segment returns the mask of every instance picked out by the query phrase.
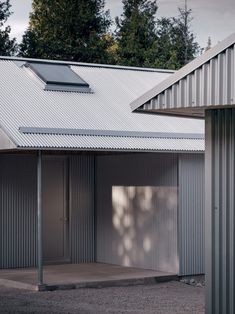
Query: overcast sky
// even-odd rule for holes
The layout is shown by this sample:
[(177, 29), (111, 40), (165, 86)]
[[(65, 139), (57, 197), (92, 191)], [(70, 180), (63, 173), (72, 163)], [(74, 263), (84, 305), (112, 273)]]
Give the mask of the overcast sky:
[[(214, 45), (235, 31), (235, 0), (188, 0), (188, 5), (193, 11), (194, 20), (192, 24), (192, 29), (197, 36), (198, 41), (202, 47), (205, 47), (207, 42), (208, 36), (210, 36), (212, 40), (212, 44)], [(13, 15), (10, 17), (9, 22), (12, 28), (12, 36), (16, 37), (19, 42), (22, 35), (28, 24), (28, 18), (31, 7), (31, 0), (11, 0)], [(157, 13), (157, 17), (166, 16), (177, 16), (177, 7), (184, 5), (184, 0), (159, 0), (157, 1), (159, 8)], [(106, 0), (106, 6), (110, 11), (112, 17), (120, 15), (122, 11), (122, 0)]]

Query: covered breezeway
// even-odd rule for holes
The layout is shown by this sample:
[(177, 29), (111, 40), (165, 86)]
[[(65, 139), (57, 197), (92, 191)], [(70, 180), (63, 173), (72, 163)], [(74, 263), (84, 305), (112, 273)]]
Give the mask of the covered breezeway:
[[(48, 153), (28, 153), (0, 155), (1, 175), (0, 189), (2, 193), (1, 206), (1, 239), (0, 278), (5, 281), (20, 282), (26, 285), (35, 285), (40, 289), (44, 289), (45, 285), (74, 286), (91, 282), (100, 282), (124, 280), (134, 282), (143, 281), (145, 277), (152, 278), (168, 278), (175, 275), (196, 274), (203, 273), (203, 240), (202, 225), (203, 209), (202, 202), (197, 203), (197, 199), (201, 199), (204, 181), (203, 172), (204, 167), (203, 154), (193, 154), (189, 155), (172, 153)], [(191, 232), (198, 232), (197, 245), (188, 241)], [(188, 227), (184, 229), (178, 223), (178, 219), (182, 220), (184, 216), (189, 220), (181, 224)], [(186, 263), (186, 257), (189, 252), (193, 263)], [(185, 215), (191, 202), (192, 215)], [(190, 181), (193, 189), (187, 189)], [(193, 163), (195, 172), (190, 171)]]
[[(0, 59), (0, 77), (2, 81), (0, 131), (0, 269), (37, 269), (37, 283), (39, 287), (44, 285), (47, 266), (99, 263), (185, 275), (204, 273), (203, 225), (203, 180), (204, 123), (199, 121), (132, 114), (129, 103), (174, 73), (172, 71), (162, 70), (84, 64), (59, 61), (22, 59), (4, 57)], [(85, 90), (68, 90), (67, 83), (62, 80), (63, 89), (49, 91), (47, 83), (41, 80), (39, 73), (49, 68), (52, 75), (68, 72), (81, 78), (86, 82)]]

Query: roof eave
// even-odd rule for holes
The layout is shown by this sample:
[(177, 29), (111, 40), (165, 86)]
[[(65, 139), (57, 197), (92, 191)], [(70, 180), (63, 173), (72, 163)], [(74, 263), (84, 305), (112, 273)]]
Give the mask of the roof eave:
[[(217, 45), (189, 63), (173, 74), (168, 78), (131, 103), (130, 106), (132, 111), (135, 111), (155, 97), (156, 97), (170, 87), (200, 67), (225, 50), (235, 44), (235, 33), (234, 33), (228, 37), (224, 40), (218, 43)], [(196, 107), (193, 108), (196, 109)]]
[(67, 151), (76, 152), (114, 152), (121, 153), (119, 152), (126, 153), (204, 153), (204, 150), (199, 149), (195, 150), (179, 150), (171, 149), (173, 150), (168, 149), (164, 150), (165, 149), (130, 149), (106, 148), (75, 148), (67, 147), (69, 148), (63, 147), (31, 147), (21, 146), (23, 147), (18, 146), (15, 151), (39, 151), (37, 150), (46, 151), (60, 151), (69, 152)]

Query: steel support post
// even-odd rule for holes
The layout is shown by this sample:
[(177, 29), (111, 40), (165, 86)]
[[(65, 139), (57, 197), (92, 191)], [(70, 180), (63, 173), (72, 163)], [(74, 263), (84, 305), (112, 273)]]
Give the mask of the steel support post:
[(43, 284), (43, 271), (42, 250), (42, 152), (38, 150), (37, 161), (37, 280), (38, 286), (42, 286)]

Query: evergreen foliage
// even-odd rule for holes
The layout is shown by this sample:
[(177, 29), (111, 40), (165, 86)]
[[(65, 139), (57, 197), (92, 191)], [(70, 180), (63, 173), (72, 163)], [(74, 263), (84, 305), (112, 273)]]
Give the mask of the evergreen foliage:
[(0, 1), (0, 55), (3, 56), (11, 56), (15, 54), (17, 49), (16, 41), (14, 37), (14, 39), (10, 39), (10, 34), (11, 30), (10, 26), (5, 26), (5, 24), (10, 16), (11, 14), (10, 10), (11, 6), (9, 0), (5, 0), (7, 1)]
[(192, 16), (192, 10), (187, 8), (187, 0), (185, 3), (185, 7), (183, 8), (178, 8), (179, 12), (179, 16), (177, 18), (173, 18), (174, 23), (173, 34), (173, 43), (175, 47), (177, 58), (177, 60), (180, 66), (183, 66), (194, 59), (195, 57), (199, 52), (199, 45), (195, 40), (195, 36), (193, 32), (191, 30), (191, 23), (193, 19)]
[(122, 0), (123, 6), (123, 12), (120, 18), (116, 17), (116, 29), (113, 35), (110, 31), (111, 22), (109, 12), (104, 10), (105, 0), (33, 0), (33, 11), (30, 16), (30, 24), (24, 35), (20, 48), (20, 56), (37, 58), (58, 59), (96, 63), (117, 64), (129, 66), (165, 68), (170, 69), (179, 69), (197, 56), (200, 50), (194, 34), (191, 30), (192, 12), (187, 6), (187, 0), (185, 0), (185, 7), (179, 9), (179, 16), (170, 18), (156, 18), (158, 6), (156, 0)]
[(41, 57), (38, 55), (37, 46), (38, 44), (36, 36), (34, 32), (29, 28), (25, 31), (25, 32), (23, 36), (22, 41), (19, 46), (19, 51), (18, 55), (21, 57), (26, 57), (37, 58)]
[(179, 69), (197, 56), (199, 52), (199, 46), (195, 39), (195, 35), (191, 30), (192, 10), (187, 8), (186, 4), (184, 8), (179, 8), (179, 16), (170, 18), (161, 18), (156, 21), (157, 6), (156, 1), (144, 0), (123, 0), (124, 10), (121, 19), (116, 18), (117, 28), (117, 39), (118, 47), (117, 51), (118, 55), (117, 59), (119, 64), (146, 67), (153, 67), (173, 69)]
[(154, 63), (156, 46), (156, 34), (155, 25), (156, 27), (155, 15), (157, 11), (157, 5), (155, 0), (152, 1), (148, 0), (123, 0), (123, 13), (120, 18), (116, 18), (116, 26), (117, 24), (116, 36), (118, 48), (117, 51), (119, 63), (128, 66), (149, 66)]
[(212, 41), (210, 35), (208, 38), (207, 45), (205, 49), (205, 51), (207, 51), (211, 49), (212, 45)]
[(32, 6), (34, 11), (30, 14), (30, 22), (28, 30), (24, 34), (22, 43), (20, 46), (20, 56), (54, 59), (59, 59), (75, 61), (105, 63), (108, 57), (109, 41), (106, 40), (106, 35), (111, 23), (109, 13), (104, 10), (104, 0), (33, 0)]

